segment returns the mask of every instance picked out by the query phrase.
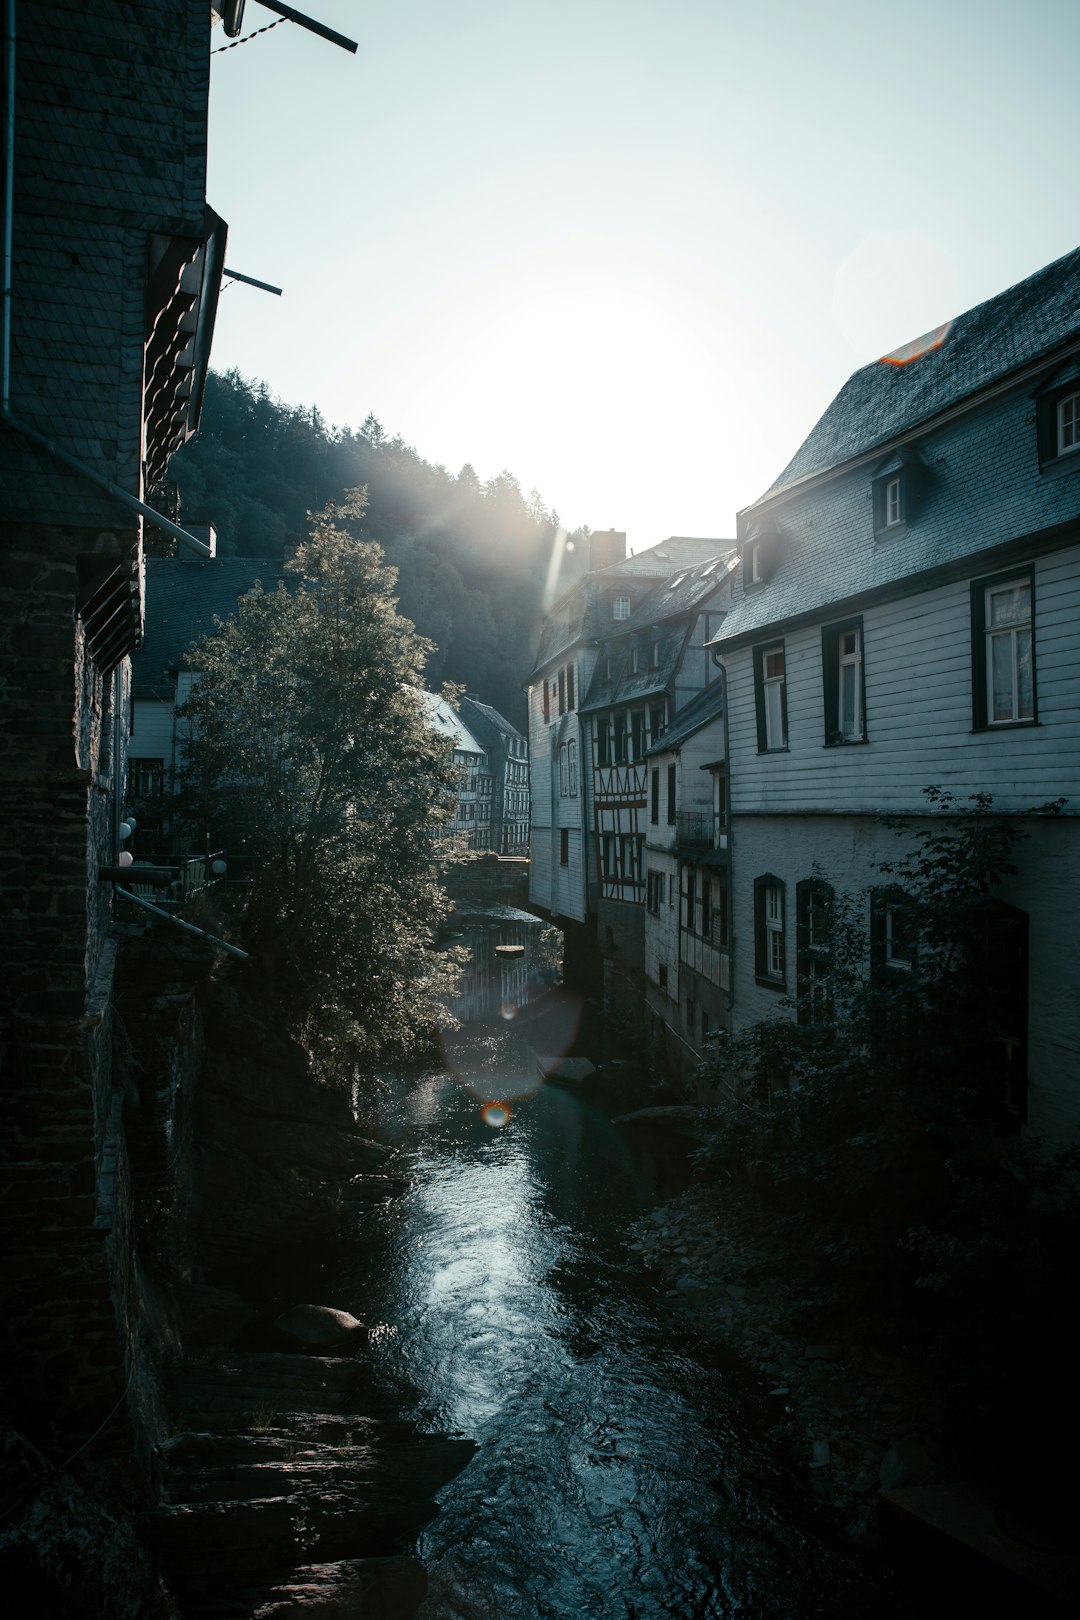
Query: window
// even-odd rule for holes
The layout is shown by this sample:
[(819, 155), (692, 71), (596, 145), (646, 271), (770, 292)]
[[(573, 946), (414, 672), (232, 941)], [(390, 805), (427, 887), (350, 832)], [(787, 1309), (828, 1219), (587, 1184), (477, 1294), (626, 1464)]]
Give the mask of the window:
[(550, 717), (549, 685), (546, 677), (542, 684), (542, 695), (543, 717), (545, 723), (550, 723)]
[(604, 879), (611, 880), (615, 877), (614, 854), (614, 835), (608, 831), (602, 835), (601, 846), (601, 872)]
[(754, 880), (755, 939), (755, 962), (757, 983), (773, 988), (785, 988), (785, 957), (784, 886), (778, 878), (769, 873)]
[(649, 715), (649, 729), (650, 741), (654, 743), (660, 738), (665, 726), (666, 705), (661, 702), (650, 706)]
[(616, 764), (626, 764), (628, 760), (628, 740), (626, 716), (622, 714), (615, 717), (614, 726), (614, 758)]
[(641, 709), (636, 709), (631, 712), (630, 722), (631, 726), (632, 760), (639, 761), (643, 756), (646, 744), (645, 721), (645, 711)]
[(654, 915), (659, 912), (662, 903), (665, 886), (663, 873), (649, 872), (647, 876), (647, 910)]
[(825, 717), (825, 745), (833, 745), (866, 741), (862, 619), (858, 618), (843, 624), (824, 627), (822, 632), (823, 686)]
[(722, 878), (717, 880), (717, 888), (715, 904), (713, 908), (713, 942), (718, 948), (726, 950), (730, 944), (729, 892), (726, 880)]
[(1038, 450), (1040, 466), (1044, 472), (1063, 472), (1080, 470), (1080, 386), (1074, 379), (1062, 385), (1047, 388), (1036, 400)]
[(612, 603), (612, 616), (614, 620), (625, 620), (629, 618), (630, 612), (630, 595), (619, 594), (614, 596)]
[(894, 527), (902, 521), (901, 480), (899, 476), (887, 480), (885, 488), (885, 528)]
[(827, 983), (829, 963), (829, 937), (832, 913), (833, 891), (825, 881), (819, 878), (812, 878), (796, 884), (796, 926), (798, 1018), (800, 1023), (825, 1023), (831, 1021), (832, 1005)]
[(877, 890), (871, 894), (871, 975), (880, 983), (896, 976), (910, 974), (917, 962), (917, 944), (911, 903), (899, 889)]
[(925, 475), (923, 469), (912, 451), (908, 450), (890, 461), (872, 481), (873, 525), (875, 536), (879, 539), (906, 527), (912, 518), (920, 481)]
[(781, 750), (787, 748), (787, 723), (785, 653), (783, 642), (768, 646), (760, 646), (753, 650), (758, 742), (758, 752)]
[(164, 790), (164, 758), (137, 758), (131, 757), (129, 761), (129, 793), (134, 797), (157, 797), (162, 795)]
[(650, 820), (652, 825), (658, 825), (659, 821), (660, 795), (660, 773), (659, 768), (652, 768), (650, 782)]
[(654, 669), (658, 668), (660, 663), (660, 645), (659, 641), (655, 640), (651, 643), (650, 654), (650, 666)]
[(596, 720), (596, 762), (598, 766), (607, 766), (610, 762), (610, 741), (608, 719), (604, 717)]
[(558, 671), (558, 711), (561, 717), (566, 711), (566, 672), (564, 667)]
[(639, 645), (634, 645), (631, 650), (630, 657), (630, 670), (632, 674), (636, 674), (640, 671), (641, 657), (641, 651)]
[(569, 828), (562, 828), (560, 831), (560, 866), (564, 867), (568, 867), (569, 863)]
[(567, 760), (568, 792), (569, 797), (576, 797), (578, 793), (577, 760), (577, 747), (576, 740), (572, 739), (566, 744)]
[(667, 767), (666, 820), (668, 825), (674, 825), (676, 820), (676, 766), (673, 764)]
[(971, 589), (973, 686), (973, 724), (976, 729), (1035, 723), (1037, 719), (1034, 644), (1034, 576), (1031, 568), (1020, 574), (973, 582)]
[(575, 689), (575, 666), (571, 664), (566, 667), (566, 705), (568, 710), (572, 711), (575, 707), (576, 694)]
[(668, 969), (667, 965), (662, 963), (658, 965), (658, 983), (661, 990), (666, 992), (668, 983)]

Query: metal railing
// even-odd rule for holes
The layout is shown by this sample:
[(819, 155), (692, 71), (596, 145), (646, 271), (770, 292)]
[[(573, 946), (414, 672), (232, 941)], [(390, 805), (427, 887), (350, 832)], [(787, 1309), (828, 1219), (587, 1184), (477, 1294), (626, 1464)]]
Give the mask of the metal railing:
[(705, 849), (714, 847), (718, 843), (719, 817), (712, 812), (676, 812), (676, 839), (679, 846), (688, 849)]

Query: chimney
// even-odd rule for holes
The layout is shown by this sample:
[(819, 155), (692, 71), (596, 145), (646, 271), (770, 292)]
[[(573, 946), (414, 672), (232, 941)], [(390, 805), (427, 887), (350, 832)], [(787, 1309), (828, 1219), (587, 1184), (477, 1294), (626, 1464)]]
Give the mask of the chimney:
[(589, 535), (589, 567), (591, 571), (609, 567), (626, 559), (626, 535), (624, 531), (609, 530), (607, 531), (595, 531)]

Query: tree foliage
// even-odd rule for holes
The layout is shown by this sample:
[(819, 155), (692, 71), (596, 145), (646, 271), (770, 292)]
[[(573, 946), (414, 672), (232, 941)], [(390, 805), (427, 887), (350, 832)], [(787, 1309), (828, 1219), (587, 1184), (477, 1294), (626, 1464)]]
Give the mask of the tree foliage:
[(200, 431), (171, 463), (186, 519), (215, 523), (222, 553), (274, 557), (307, 533), (309, 513), (361, 486), (369, 497), (358, 532), (380, 544), (397, 573), (401, 609), (433, 643), (427, 668), (430, 682), (456, 681), (521, 725), (524, 719), (523, 685), (538, 641), (543, 591), (558, 533), (558, 517), (534, 490), (528, 498), (507, 470), (484, 483), (467, 462), (457, 476), (426, 461), (370, 414), (359, 430), (326, 426), (317, 410), (285, 405), (272, 397), (265, 383), (253, 384), (234, 372), (209, 375)]
[[(1009, 910), (996, 899), (1001, 883), (1017, 871), (1016, 850), (1027, 836), (1022, 818), (999, 815), (985, 793), (961, 804), (947, 792), (929, 788), (927, 822), (887, 821), (904, 845), (896, 858), (882, 863), (878, 898), (903, 908), (908, 969), (892, 971), (865, 923), (868, 896), (833, 893), (817, 873), (819, 898), (827, 900), (826, 923), (816, 940), (812, 1001), (809, 973), (778, 1015), (731, 1036), (715, 1036), (704, 1071), (726, 1100), (712, 1115), (713, 1134), (699, 1157), (712, 1169), (747, 1169), (788, 1235), (791, 1264), (810, 1282), (809, 1294), (835, 1312), (902, 1309), (932, 1332), (967, 1415), (1006, 1417), (1020, 1377), (1034, 1376), (1033, 1349), (1061, 1322), (1066, 1258), (1080, 1224), (1076, 1152), (1050, 1160), (1016, 1136), (1002, 1023), (1007, 994)], [(1055, 815), (1062, 800), (1027, 813)]]
[(421, 671), (430, 646), (396, 610), (393, 575), (377, 546), (356, 536), (364, 502), (355, 497), (318, 515), (312, 537), (288, 564), (289, 583), (271, 594), (257, 588), (238, 602), (237, 613), (195, 649), (188, 660), (198, 677), (182, 714), (187, 734), (183, 780), (185, 813), (207, 837), (253, 859), (255, 874), (249, 925), (256, 972), (278, 997), (293, 1028), (320, 1059), (345, 1064), (389, 1041), (405, 1042), (437, 1010), (444, 960), (433, 948), (433, 933), (447, 906), (440, 884), (441, 830), (449, 818), (454, 777), (449, 744), (427, 725), (420, 702)]

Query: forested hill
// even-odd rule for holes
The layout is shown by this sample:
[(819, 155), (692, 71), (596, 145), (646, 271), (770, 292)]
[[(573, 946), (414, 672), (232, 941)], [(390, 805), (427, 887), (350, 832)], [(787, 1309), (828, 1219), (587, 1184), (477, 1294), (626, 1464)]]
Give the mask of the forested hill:
[[(387, 561), (397, 569), (400, 608), (437, 647), (425, 674), (432, 688), (445, 680), (458, 681), (524, 729), (525, 705), (521, 689), (538, 643), (542, 596), (556, 538), (558, 516), (545, 508), (536, 491), (526, 500), (515, 478), (507, 471), (483, 484), (467, 463), (456, 476), (424, 459), (370, 415), (359, 430), (327, 426), (317, 410), (286, 405), (272, 397), (265, 383), (252, 383), (233, 371), (209, 375), (199, 433), (174, 457), (169, 471), (179, 491), (181, 521), (214, 523), (222, 555), (276, 556), (290, 541), (307, 536), (307, 514), (363, 485), (369, 497), (363, 532), (383, 547)], [(558, 584), (558, 594), (571, 582), (565, 576)]]

